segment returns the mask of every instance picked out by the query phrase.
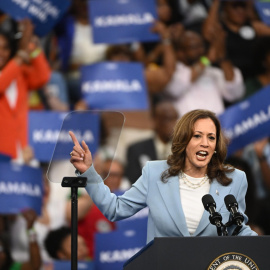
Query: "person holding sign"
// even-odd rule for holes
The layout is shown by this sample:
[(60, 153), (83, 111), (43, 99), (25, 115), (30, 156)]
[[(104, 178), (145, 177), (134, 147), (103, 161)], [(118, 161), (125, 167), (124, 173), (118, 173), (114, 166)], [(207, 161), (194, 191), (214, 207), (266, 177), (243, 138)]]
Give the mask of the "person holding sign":
[(24, 149), (27, 145), (27, 134), (28, 92), (33, 89), (37, 89), (46, 83), (50, 77), (50, 69), (45, 57), (42, 52), (40, 47), (34, 39), (33, 34), (33, 25), (29, 19), (25, 19), (20, 22), (20, 28), (22, 32), (22, 36), (17, 45), (15, 40), (7, 33), (3, 31), (0, 32), (0, 126), (3, 127), (1, 132), (0, 139), (2, 142), (0, 146), (0, 152), (10, 156), (14, 159), (19, 158), (23, 153)]
[[(224, 164), (227, 151), (224, 137), (221, 130), (220, 122), (213, 112), (206, 110), (194, 110), (189, 112), (177, 121), (174, 130), (171, 149), (172, 151), (167, 160), (147, 162), (143, 169), (141, 177), (121, 196), (117, 196), (109, 191), (109, 188), (105, 186), (103, 180), (96, 172), (92, 162), (92, 156), (87, 144), (82, 140), (82, 147), (73, 132), (69, 131), (74, 144), (70, 160), (77, 170), (77, 174), (87, 178), (87, 185), (86, 189), (93, 201), (105, 216), (112, 221), (124, 219), (133, 215), (140, 210), (147, 206), (149, 207), (147, 243), (157, 237), (206, 236), (217, 236), (216, 226), (210, 224), (209, 215), (204, 209), (201, 199), (204, 195), (210, 193), (216, 202), (216, 211), (220, 212), (225, 222), (229, 219), (230, 215), (224, 203), (224, 197), (229, 194), (233, 194), (238, 202), (239, 206), (239, 212), (244, 213), (245, 209), (245, 196), (247, 188), (247, 182), (245, 173), (230, 166)], [(238, 235), (257, 235), (246, 224), (247, 218), (244, 214), (244, 223)], [(229, 236), (234, 231), (235, 225), (228, 228)]]

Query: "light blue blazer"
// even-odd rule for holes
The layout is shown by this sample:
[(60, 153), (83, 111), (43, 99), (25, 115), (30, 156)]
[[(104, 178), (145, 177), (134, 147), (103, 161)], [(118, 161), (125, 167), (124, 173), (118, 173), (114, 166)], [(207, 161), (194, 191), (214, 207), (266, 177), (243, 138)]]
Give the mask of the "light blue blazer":
[[(87, 177), (87, 185), (86, 190), (94, 202), (101, 211), (109, 220), (114, 221), (120, 220), (131, 216), (148, 205), (149, 211), (147, 233), (147, 243), (157, 237), (173, 237), (190, 236), (181, 204), (179, 186), (179, 180), (178, 176), (170, 177), (167, 183), (161, 182), (161, 175), (168, 167), (166, 161), (149, 161), (143, 169), (142, 176), (121, 196), (117, 196), (111, 192), (92, 166), (81, 176)], [(227, 186), (223, 186), (215, 180), (211, 183), (210, 192), (216, 203), (216, 209), (222, 216), (224, 225), (228, 220), (230, 214), (226, 208), (224, 201), (224, 197), (229, 194), (233, 194), (239, 204), (238, 208), (239, 212), (244, 213), (245, 209), (245, 196), (247, 189), (247, 180), (244, 172), (237, 169), (228, 176), (233, 179), (231, 184)], [(210, 224), (208, 211), (204, 211), (203, 215), (195, 232), (192, 236), (217, 236), (217, 231), (215, 226)], [(257, 235), (250, 227), (244, 224), (239, 234), (247, 236)], [(235, 227), (228, 230), (230, 236)], [(244, 223), (247, 223), (247, 218), (244, 214), (245, 219)]]

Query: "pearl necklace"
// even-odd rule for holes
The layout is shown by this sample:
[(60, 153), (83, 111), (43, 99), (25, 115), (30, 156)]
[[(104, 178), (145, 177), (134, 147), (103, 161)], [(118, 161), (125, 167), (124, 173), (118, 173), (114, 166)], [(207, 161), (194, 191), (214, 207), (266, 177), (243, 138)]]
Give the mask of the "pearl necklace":
[(186, 185), (189, 187), (193, 189), (196, 189), (200, 187), (206, 183), (209, 179), (206, 173), (205, 175), (200, 182), (195, 184), (190, 181), (182, 171), (181, 173), (181, 177)]

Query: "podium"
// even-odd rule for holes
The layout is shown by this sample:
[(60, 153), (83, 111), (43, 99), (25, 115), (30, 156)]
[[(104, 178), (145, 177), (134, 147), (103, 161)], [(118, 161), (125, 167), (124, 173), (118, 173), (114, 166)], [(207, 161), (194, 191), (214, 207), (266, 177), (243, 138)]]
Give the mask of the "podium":
[(269, 254), (270, 244), (270, 236), (229, 236), (227, 237), (168, 237), (156, 238), (147, 245), (125, 263), (123, 269), (126, 270), (181, 270), (204, 270), (235, 269), (225, 266), (231, 263), (239, 265), (245, 265), (244, 268), (235, 268), (240, 269), (265, 270), (270, 268), (270, 258)]

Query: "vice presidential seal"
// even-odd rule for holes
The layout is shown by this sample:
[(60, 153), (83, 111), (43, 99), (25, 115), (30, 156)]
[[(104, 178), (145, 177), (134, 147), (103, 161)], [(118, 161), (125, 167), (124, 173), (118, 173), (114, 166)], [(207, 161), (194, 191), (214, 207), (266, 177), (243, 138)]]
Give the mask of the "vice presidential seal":
[(243, 254), (231, 252), (232, 253), (227, 253), (220, 256), (213, 261), (210, 265), (207, 270), (259, 270), (259, 269), (255, 262), (250, 258)]

